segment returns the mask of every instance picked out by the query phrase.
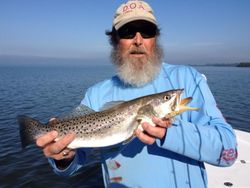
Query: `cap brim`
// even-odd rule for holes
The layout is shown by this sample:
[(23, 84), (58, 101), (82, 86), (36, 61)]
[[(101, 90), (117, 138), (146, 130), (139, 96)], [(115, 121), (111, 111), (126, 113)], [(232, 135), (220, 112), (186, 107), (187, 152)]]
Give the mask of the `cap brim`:
[(138, 17), (134, 17), (126, 19), (126, 21), (123, 21), (119, 23), (114, 26), (116, 30), (120, 29), (121, 27), (130, 22), (135, 21), (142, 20), (147, 21), (157, 26), (157, 22), (154, 20), (150, 18), (146, 18), (142, 16), (136, 16)]

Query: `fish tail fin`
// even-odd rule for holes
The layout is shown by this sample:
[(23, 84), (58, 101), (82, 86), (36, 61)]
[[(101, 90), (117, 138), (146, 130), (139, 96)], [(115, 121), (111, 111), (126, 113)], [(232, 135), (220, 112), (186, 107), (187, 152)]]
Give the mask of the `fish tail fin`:
[(42, 125), (40, 122), (27, 116), (23, 115), (18, 115), (17, 118), (19, 125), (19, 131), (21, 142), (22, 148), (24, 148), (29, 145), (35, 142), (35, 139), (39, 131), (39, 126)]

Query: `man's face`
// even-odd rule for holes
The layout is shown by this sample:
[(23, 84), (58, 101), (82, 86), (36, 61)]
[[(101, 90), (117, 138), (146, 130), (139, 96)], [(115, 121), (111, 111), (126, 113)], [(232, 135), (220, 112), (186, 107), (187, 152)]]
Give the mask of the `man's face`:
[(153, 56), (154, 51), (153, 50), (155, 47), (155, 38), (145, 39), (143, 39), (140, 33), (137, 33), (134, 39), (120, 39), (119, 44), (121, 56), (123, 58), (129, 59), (131, 60), (130, 63), (133, 63), (135, 68), (141, 68), (146, 62), (146, 60)]
[(146, 60), (154, 56), (154, 51), (156, 43), (156, 28), (151, 28), (155, 26), (152, 25), (147, 22), (140, 21), (136, 21), (138, 22), (134, 22), (127, 24), (118, 31), (118, 32), (121, 36), (118, 44), (119, 48), (119, 52), (122, 58), (126, 58), (131, 60), (130, 63), (133, 63), (135, 68), (140, 68), (145, 62), (146, 64)]
[(156, 34), (156, 27), (152, 24), (148, 22), (144, 21), (136, 21), (127, 24), (118, 30), (118, 34), (119, 40), (117, 48), (113, 50), (112, 54), (113, 62), (117, 65), (118, 69), (118, 75), (125, 83), (136, 86), (141, 86), (153, 80), (159, 71), (161, 63), (162, 54), (162, 50), (157, 43)]

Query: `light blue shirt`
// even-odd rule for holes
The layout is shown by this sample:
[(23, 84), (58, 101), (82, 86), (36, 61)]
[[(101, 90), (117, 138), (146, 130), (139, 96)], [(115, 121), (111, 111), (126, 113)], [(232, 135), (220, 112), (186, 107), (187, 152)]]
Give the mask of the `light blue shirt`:
[[(88, 89), (81, 103), (98, 112), (104, 104), (111, 101), (129, 100), (146, 95), (173, 89), (179, 89), (184, 88), (183, 98), (190, 97), (194, 99), (190, 102), (189, 106), (201, 108), (199, 111), (188, 111), (176, 117), (172, 127), (168, 128), (165, 137), (161, 140), (157, 139), (154, 145), (146, 145), (136, 138), (131, 142), (126, 145), (119, 145), (113, 152), (106, 148), (101, 150), (101, 160), (105, 187), (133, 187), (150, 188), (154, 187), (161, 188), (200, 188), (207, 187), (207, 179), (204, 162), (219, 166), (229, 166), (233, 164), (237, 156), (236, 143), (236, 138), (232, 127), (226, 122), (217, 106), (213, 96), (207, 84), (206, 78), (194, 69), (188, 66), (184, 66), (172, 65), (163, 63), (160, 73), (153, 81), (142, 87), (138, 88), (126, 85), (116, 76), (101, 82)], [(59, 170), (55, 165), (54, 160), (49, 160), (56, 173), (60, 175), (70, 175), (84, 165), (88, 157), (88, 151), (82, 148), (77, 150), (76, 156), (70, 166), (64, 170)]]

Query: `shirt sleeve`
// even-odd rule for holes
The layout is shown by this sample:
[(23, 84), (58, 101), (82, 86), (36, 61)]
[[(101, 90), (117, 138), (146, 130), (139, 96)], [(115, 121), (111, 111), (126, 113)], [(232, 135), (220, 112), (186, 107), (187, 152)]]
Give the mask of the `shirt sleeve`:
[(233, 164), (237, 157), (236, 138), (235, 134), (231, 126), (225, 120), (217, 106), (214, 98), (207, 84), (205, 77), (195, 71), (193, 78), (193, 82), (189, 82), (189, 86), (186, 86), (188, 92), (186, 95), (192, 96), (193, 100), (190, 104), (190, 106), (201, 108), (197, 111), (192, 111), (186, 112), (175, 118), (175, 120), (172, 127), (168, 128), (166, 135), (163, 140), (156, 140), (158, 146), (196, 160), (219, 166), (229, 166)]
[(73, 160), (69, 165), (69, 166), (64, 169), (60, 169), (56, 166), (55, 161), (54, 159), (50, 158), (48, 158), (49, 164), (52, 166), (53, 170), (57, 175), (62, 176), (70, 176), (72, 174), (84, 165), (86, 158), (86, 152), (82, 149), (77, 149), (76, 152), (76, 154)]

